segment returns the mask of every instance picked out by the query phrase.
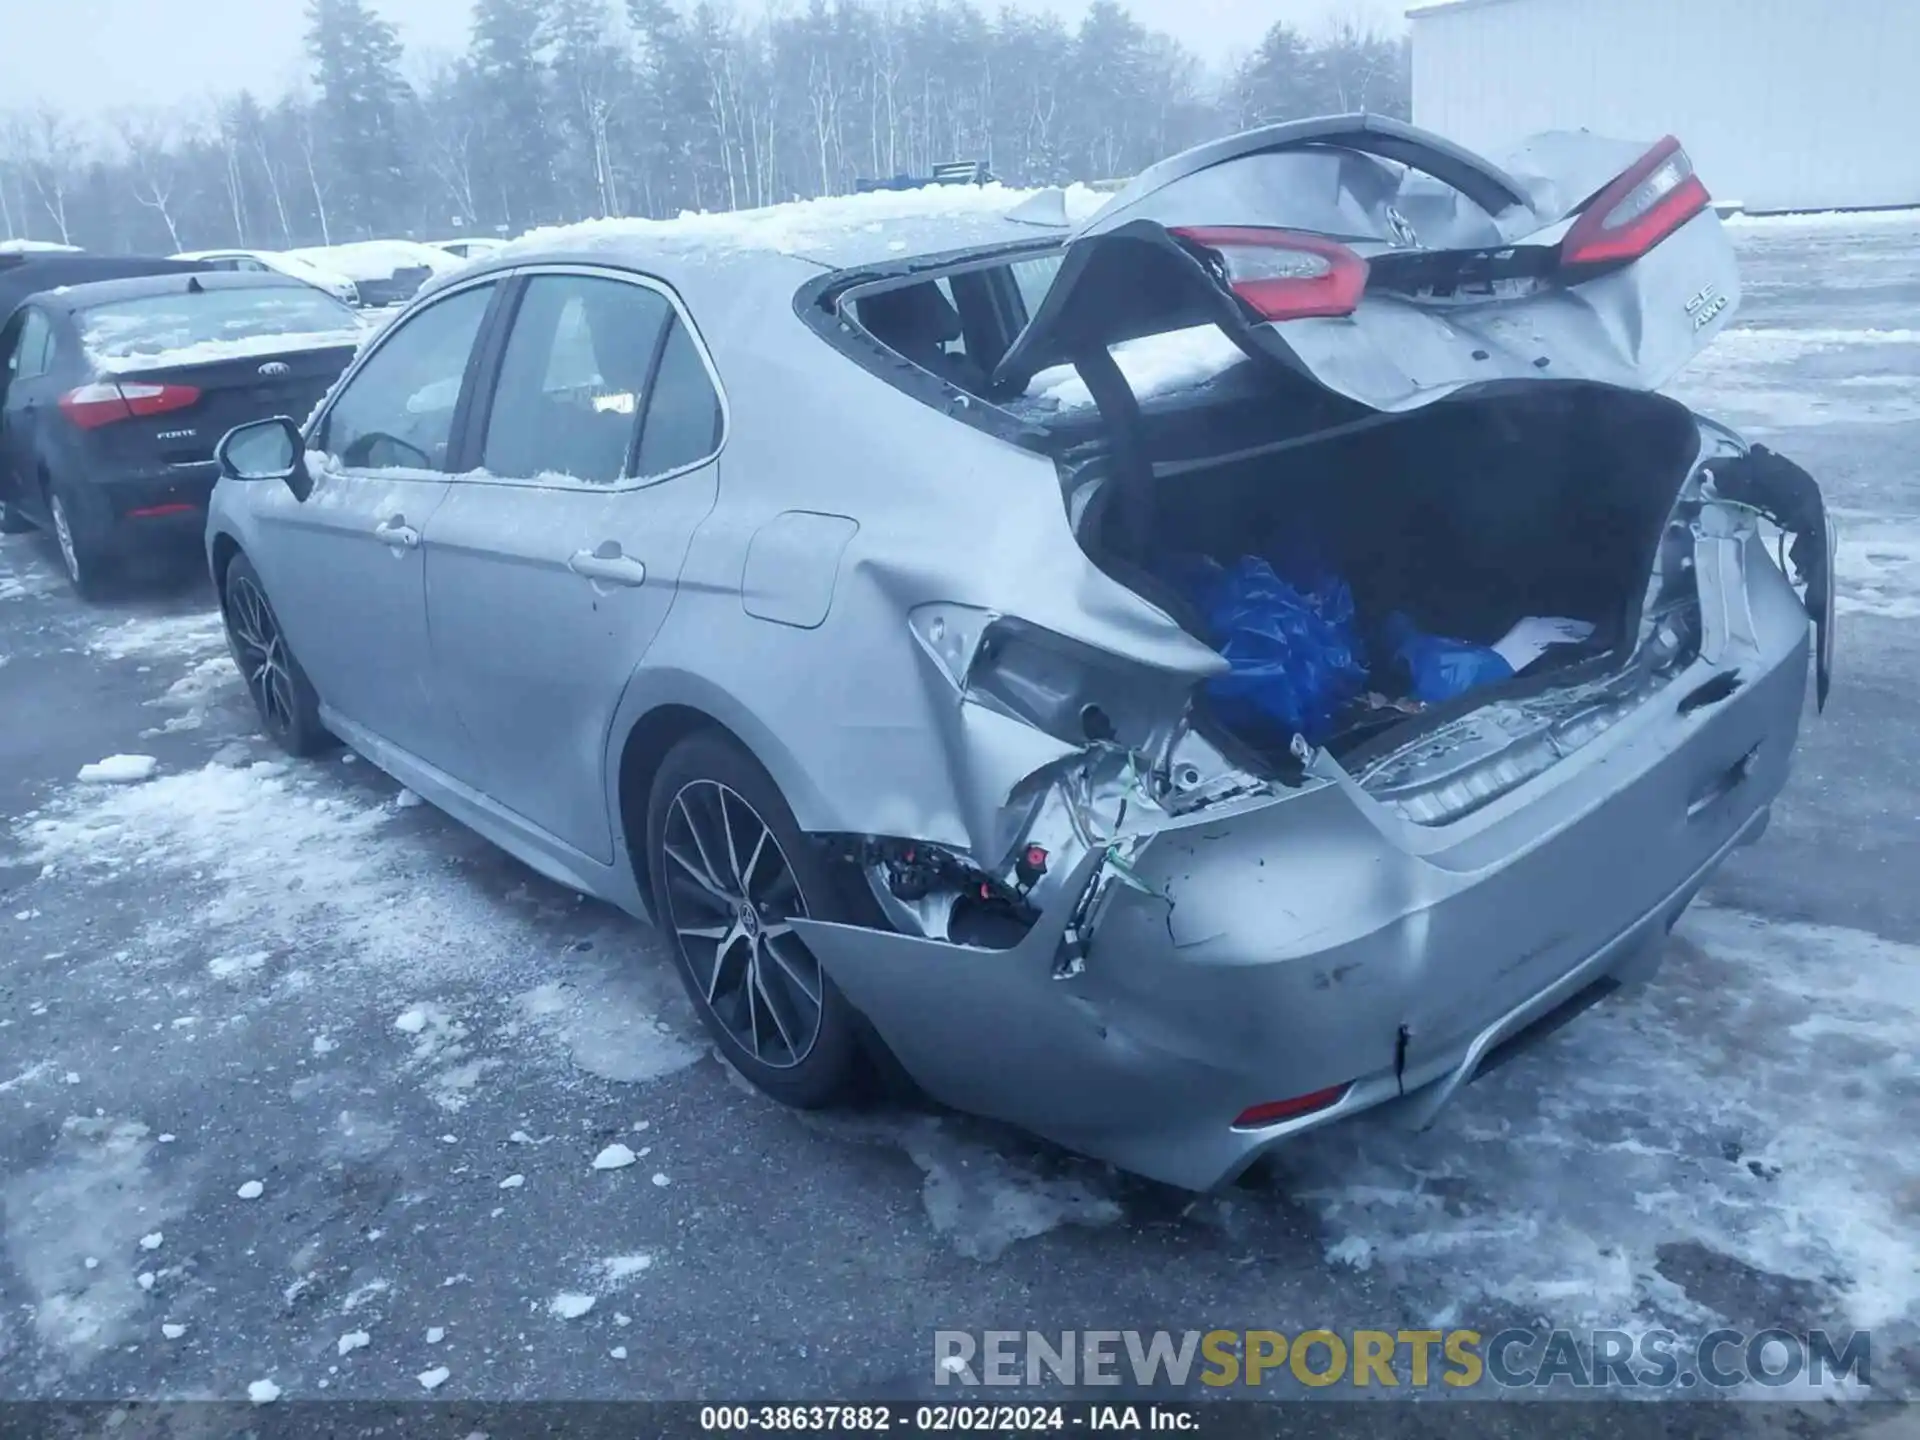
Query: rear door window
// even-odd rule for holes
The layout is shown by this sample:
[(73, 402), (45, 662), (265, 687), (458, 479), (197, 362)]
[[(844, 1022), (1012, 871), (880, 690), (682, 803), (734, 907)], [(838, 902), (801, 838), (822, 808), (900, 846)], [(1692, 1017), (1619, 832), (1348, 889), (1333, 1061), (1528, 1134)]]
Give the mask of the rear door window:
[(443, 471), (447, 468), (454, 420), (473, 347), (495, 288), (490, 284), (456, 291), (399, 322), (342, 389), (327, 414), (317, 444), (350, 468), (397, 468)]
[(665, 297), (651, 287), (606, 277), (579, 275), (536, 275), (529, 281), (518, 308), (495, 384), (481, 457), (482, 468), (495, 476), (526, 479), (561, 477), (597, 484), (612, 484), (624, 476), (647, 386), (674, 310)]
[(721, 403), (699, 350), (686, 326), (675, 318), (648, 401), (635, 470), (638, 477), (653, 478), (701, 463), (715, 454), (721, 441), (722, 417)]

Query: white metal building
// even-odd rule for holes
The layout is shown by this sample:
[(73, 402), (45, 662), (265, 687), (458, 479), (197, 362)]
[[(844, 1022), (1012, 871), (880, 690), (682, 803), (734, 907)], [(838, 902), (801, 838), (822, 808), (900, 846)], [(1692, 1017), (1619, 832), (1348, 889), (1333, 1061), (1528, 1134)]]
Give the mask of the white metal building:
[(1585, 129), (1629, 140), (1679, 136), (1714, 198), (1758, 211), (1920, 205), (1920, 0), (1454, 0), (1410, 10), (1414, 122), (1497, 159), (1528, 134), (1551, 129)]

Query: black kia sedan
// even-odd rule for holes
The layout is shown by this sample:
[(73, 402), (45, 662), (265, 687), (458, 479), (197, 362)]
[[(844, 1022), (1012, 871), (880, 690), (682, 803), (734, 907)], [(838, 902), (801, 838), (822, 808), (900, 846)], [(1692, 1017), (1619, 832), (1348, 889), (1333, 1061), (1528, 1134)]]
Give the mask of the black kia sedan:
[(39, 526), (55, 538), (67, 575), (77, 591), (89, 597), (127, 555), (144, 547), (197, 547), (217, 469), (213, 446), (233, 425), (276, 414), (304, 415), (321, 398), (369, 330), (354, 310), (315, 288), (275, 275), (185, 271), (57, 285), (28, 295), (11, 309), (0, 334), (0, 532)]

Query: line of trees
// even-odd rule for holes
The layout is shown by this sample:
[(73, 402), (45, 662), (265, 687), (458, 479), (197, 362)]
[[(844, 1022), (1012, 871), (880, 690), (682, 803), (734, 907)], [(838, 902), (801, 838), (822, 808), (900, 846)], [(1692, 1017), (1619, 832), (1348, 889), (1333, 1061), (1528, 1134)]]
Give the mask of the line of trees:
[(1078, 26), (1008, 6), (990, 15), (968, 0), (806, 0), (804, 8), (748, 21), (709, 0), (476, 0), (464, 54), (410, 58), (371, 0), (308, 0), (306, 38), (312, 85), (276, 99), (241, 90), (195, 110), (118, 111), (91, 125), (53, 108), (0, 114), (0, 235), (58, 241), (106, 251), (171, 251), (239, 245), (274, 249), (378, 236), (517, 233), (533, 225), (580, 218), (736, 208), (850, 190), (857, 178), (926, 173), (936, 162), (981, 159), (1008, 182), (1035, 184), (1126, 175), (1183, 146), (1260, 121), (1359, 109), (1404, 117), (1410, 108), (1406, 43), (1348, 22), (1312, 39), (1278, 23), (1230, 76), (1211, 76), (1175, 38), (1143, 27), (1118, 0), (1094, 0)]

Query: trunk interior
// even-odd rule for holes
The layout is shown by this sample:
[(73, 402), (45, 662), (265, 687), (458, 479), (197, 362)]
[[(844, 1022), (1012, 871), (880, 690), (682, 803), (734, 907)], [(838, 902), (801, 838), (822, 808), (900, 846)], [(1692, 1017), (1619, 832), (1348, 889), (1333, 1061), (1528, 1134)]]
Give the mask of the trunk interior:
[[(1169, 571), (1175, 557), (1205, 556), (1230, 568), (1247, 555), (1264, 558), (1286, 579), (1306, 555), (1349, 587), (1364, 683), (1317, 739), (1351, 768), (1498, 697), (1531, 695), (1621, 669), (1635, 648), (1657, 565), (1669, 517), (1700, 445), (1695, 421), (1684, 407), (1660, 397), (1574, 381), (1513, 385), (1391, 417), (1276, 404), (1270, 393), (1255, 413), (1222, 410), (1214, 426), (1195, 426), (1192, 414), (1158, 424), (1151, 410), (1140, 419), (1154, 478), (1100, 486), (1080, 516), (1079, 535), (1091, 558), (1218, 648), (1223, 636)], [(1386, 626), (1396, 612), (1426, 635), (1491, 647), (1528, 616), (1572, 620), (1593, 626), (1585, 641), (1553, 645), (1533, 660), (1450, 698), (1419, 700)], [(1216, 728), (1272, 765), (1284, 763), (1293, 731), (1216, 705)], [(1312, 433), (1275, 438), (1276, 415), (1298, 415), (1316, 412)], [(1231, 436), (1232, 458), (1205, 459), (1199, 436), (1215, 451)]]

